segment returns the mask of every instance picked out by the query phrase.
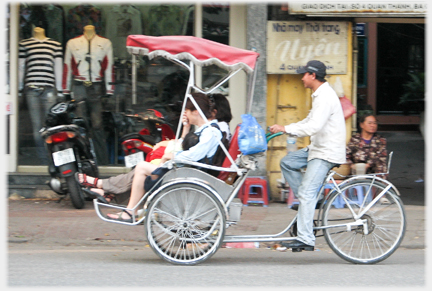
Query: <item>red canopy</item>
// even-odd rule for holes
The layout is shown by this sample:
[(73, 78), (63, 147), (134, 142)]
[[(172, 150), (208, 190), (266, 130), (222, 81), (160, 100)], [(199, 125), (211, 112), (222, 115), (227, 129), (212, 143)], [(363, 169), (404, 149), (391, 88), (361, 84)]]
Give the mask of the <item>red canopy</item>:
[(162, 56), (168, 59), (186, 59), (190, 60), (197, 65), (203, 66), (215, 64), (229, 71), (233, 71), (240, 68), (249, 73), (253, 72), (259, 53), (237, 48), (212, 41), (201, 38), (190, 36), (161, 36), (157, 37), (142, 35), (130, 35), (127, 39), (127, 44), (128, 51), (132, 54), (148, 55), (150, 59), (157, 56)]

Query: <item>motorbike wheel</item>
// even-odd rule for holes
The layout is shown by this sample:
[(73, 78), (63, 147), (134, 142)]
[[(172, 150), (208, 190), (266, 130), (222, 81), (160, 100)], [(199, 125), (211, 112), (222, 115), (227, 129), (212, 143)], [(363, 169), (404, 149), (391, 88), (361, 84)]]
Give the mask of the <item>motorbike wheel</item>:
[(65, 178), (67, 183), (68, 190), (73, 206), (77, 209), (82, 209), (85, 205), (85, 201), (84, 196), (81, 189), (75, 179), (74, 176), (70, 176)]

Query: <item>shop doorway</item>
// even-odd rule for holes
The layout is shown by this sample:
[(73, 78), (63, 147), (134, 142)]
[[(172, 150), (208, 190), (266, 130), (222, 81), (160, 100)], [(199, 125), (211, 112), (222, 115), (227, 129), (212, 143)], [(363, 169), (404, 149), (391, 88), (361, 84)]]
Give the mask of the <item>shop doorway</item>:
[(425, 25), (417, 23), (378, 23), (377, 28), (377, 58), (376, 109), (377, 115), (419, 115), (424, 109), (424, 82), (425, 59)]

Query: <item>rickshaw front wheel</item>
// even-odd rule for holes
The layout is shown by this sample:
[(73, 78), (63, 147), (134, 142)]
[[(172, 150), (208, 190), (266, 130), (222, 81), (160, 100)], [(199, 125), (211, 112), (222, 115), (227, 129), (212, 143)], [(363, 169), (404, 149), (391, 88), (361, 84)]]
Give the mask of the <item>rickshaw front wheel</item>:
[(183, 182), (169, 186), (156, 195), (152, 200), (147, 210), (147, 214), (145, 222), (147, 237), (149, 244), (155, 253), (168, 262), (181, 265), (194, 265), (203, 262), (212, 256), (219, 248), (224, 238), (226, 218), (224, 210), (220, 202), (209, 190), (202, 186), (196, 184)]

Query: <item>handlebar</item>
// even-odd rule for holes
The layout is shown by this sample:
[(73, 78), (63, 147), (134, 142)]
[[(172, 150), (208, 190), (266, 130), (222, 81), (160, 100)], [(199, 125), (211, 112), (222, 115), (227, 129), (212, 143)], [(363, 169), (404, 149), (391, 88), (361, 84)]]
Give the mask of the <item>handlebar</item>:
[(272, 134), (269, 132), (270, 133), (266, 133), (266, 137), (267, 143), (272, 139), (275, 137), (285, 134), (282, 132), (280, 132)]

